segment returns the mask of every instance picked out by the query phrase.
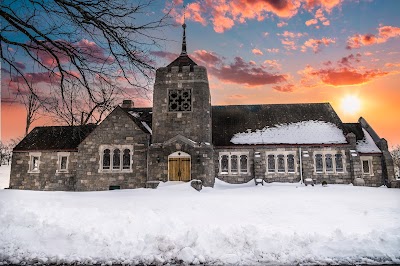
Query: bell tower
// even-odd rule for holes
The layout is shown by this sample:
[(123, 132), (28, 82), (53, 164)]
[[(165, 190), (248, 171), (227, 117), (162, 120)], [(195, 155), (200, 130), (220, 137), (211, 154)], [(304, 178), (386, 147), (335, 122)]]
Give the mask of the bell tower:
[(184, 22), (183, 27), (182, 49), (179, 57), (165, 67), (159, 68), (156, 72), (156, 79), (154, 87), (153, 102), (153, 143), (161, 143), (179, 134), (188, 138), (196, 142), (204, 142), (211, 143), (211, 108), (210, 93), (206, 68), (198, 65), (188, 56), (186, 44), (186, 25)]
[(187, 54), (186, 31), (186, 23), (182, 23), (183, 32), (181, 53), (175, 60), (165, 67), (157, 68), (153, 94), (152, 135), (152, 143), (149, 149), (149, 181), (189, 181), (193, 179), (200, 179), (205, 186), (214, 186), (214, 171), (211, 116), (211, 99), (206, 67), (198, 66)]

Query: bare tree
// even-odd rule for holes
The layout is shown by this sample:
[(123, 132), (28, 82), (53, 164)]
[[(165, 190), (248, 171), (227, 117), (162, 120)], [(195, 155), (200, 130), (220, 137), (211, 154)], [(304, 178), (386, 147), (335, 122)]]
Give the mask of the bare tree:
[[(66, 101), (55, 102), (56, 106), (60, 106), (62, 108), (48, 108), (54, 120), (59, 122), (59, 123), (71, 125), (93, 123), (97, 124), (102, 121), (104, 115), (113, 109), (117, 102), (119, 94), (115, 93), (118, 91), (115, 86), (109, 84), (104, 82), (99, 82), (92, 88), (92, 96), (96, 98), (95, 102), (91, 101), (87, 91), (80, 89), (80, 84), (69, 84), (66, 86), (64, 96)], [(56, 97), (56, 99), (60, 99), (60, 97)]]
[[(1, 1), (0, 15), (2, 20), (1, 29), (1, 58), (11, 78), (25, 84), (31, 93), (26, 105), (33, 115), (37, 109), (42, 98), (39, 94), (47, 94), (54, 98), (58, 97), (58, 108), (66, 108), (71, 108), (71, 99), (79, 94), (76, 90), (85, 90), (85, 102), (90, 106), (87, 117), (83, 120), (87, 122), (94, 112), (101, 112), (106, 108), (112, 95), (126, 87), (146, 93), (152, 80), (154, 67), (149, 59), (149, 52), (161, 40), (160, 35), (162, 28), (168, 25), (168, 13), (158, 17), (150, 10), (158, 1), (150, 0), (93, 0), (89, 1), (75, 0), (24, 0), (22, 1)], [(31, 72), (25, 70), (15, 58), (29, 58)], [(45, 82), (53, 84), (53, 88), (37, 86), (38, 82)], [(71, 117), (71, 124), (76, 122), (76, 115), (69, 109)], [(27, 128), (35, 116), (27, 115)], [(100, 81), (103, 86), (99, 93), (98, 85)], [(118, 85), (116, 81), (122, 82), (124, 86)]]

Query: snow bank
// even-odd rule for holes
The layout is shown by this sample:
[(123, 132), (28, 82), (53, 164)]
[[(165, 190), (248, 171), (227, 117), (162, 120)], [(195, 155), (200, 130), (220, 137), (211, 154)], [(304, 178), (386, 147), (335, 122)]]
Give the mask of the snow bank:
[(1, 166), (0, 167), (0, 189), (8, 188), (9, 187), (10, 175), (11, 165), (3, 165)]
[(39, 262), (44, 263), (106, 263), (155, 264), (172, 263), (257, 265), (276, 264), (337, 264), (400, 263), (400, 190), (384, 188), (355, 187), (347, 185), (309, 186), (276, 183), (263, 186), (254, 186), (254, 182), (241, 185), (232, 185), (217, 181), (214, 189), (205, 188), (200, 192), (195, 191), (189, 184), (176, 182), (163, 184), (156, 190), (145, 189), (96, 192), (49, 192), (0, 190), (0, 261), (7, 263)]
[(332, 123), (321, 121), (314, 121), (304, 121), (296, 123), (277, 125), (274, 127), (267, 127), (261, 130), (258, 130), (254, 132), (248, 132), (238, 133), (233, 136), (230, 143), (237, 144), (314, 144), (346, 143), (346, 139), (342, 130)]
[(363, 140), (359, 141), (357, 141), (356, 146), (356, 150), (361, 153), (381, 153), (381, 151), (376, 145), (372, 138), (367, 131), (363, 128), (364, 138)]

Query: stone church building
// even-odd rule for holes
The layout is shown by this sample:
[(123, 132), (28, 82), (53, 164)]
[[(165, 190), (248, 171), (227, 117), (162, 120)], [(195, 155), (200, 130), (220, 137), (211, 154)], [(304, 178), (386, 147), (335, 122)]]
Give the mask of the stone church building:
[(386, 140), (379, 137), (365, 119), (361, 118), (355, 123), (343, 123), (329, 103), (301, 104), (276, 104), (211, 106), (211, 98), (206, 68), (198, 65), (187, 55), (186, 47), (185, 24), (183, 24), (182, 54), (167, 66), (157, 69), (153, 95), (153, 108), (136, 108), (131, 100), (127, 100), (117, 107), (98, 125), (36, 127), (13, 150), (10, 185), (11, 189), (83, 191), (156, 187), (159, 182), (200, 180), (203, 186), (213, 186), (216, 178), (229, 183), (242, 183), (254, 180), (266, 182), (298, 182), (308, 179), (317, 184), (325, 181), (329, 184), (351, 184), (358, 185), (399, 187), (400, 180), (395, 179), (393, 163)]

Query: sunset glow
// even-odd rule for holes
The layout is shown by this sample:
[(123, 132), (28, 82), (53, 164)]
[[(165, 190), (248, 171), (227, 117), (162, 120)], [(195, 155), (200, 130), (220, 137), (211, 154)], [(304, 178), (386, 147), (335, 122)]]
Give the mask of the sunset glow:
[[(149, 16), (163, 15), (169, 10), (171, 27), (161, 28), (157, 33), (162, 41), (146, 54), (155, 68), (166, 66), (179, 55), (181, 48), (183, 13), (183, 4), (186, 4), (186, 34), (188, 54), (196, 63), (207, 68), (211, 93), (211, 101), (213, 105), (271, 104), (329, 102), (344, 122), (356, 122), (360, 116), (366, 119), (380, 137), (387, 139), (390, 147), (400, 144), (400, 91), (399, 87), (400, 73), (400, 0), (323, 1), (299, 0), (276, 1), (254, 0), (217, 0), (213, 1), (191, 0), (154, 1), (149, 10)], [(10, 78), (6, 65), (2, 64), (1, 113), (2, 119), (1, 132), (3, 141), (24, 136), (25, 109), (16, 97), (19, 78)], [(13, 53), (21, 71), (27, 74), (31, 83), (39, 87), (46, 87), (50, 82), (48, 74), (40, 72), (23, 52), (12, 47), (3, 45), (3, 53)], [(113, 60), (91, 36), (76, 36), (76, 45), (93, 50), (95, 58)], [(152, 106), (152, 91), (130, 95), (136, 106)], [(49, 117), (41, 117), (33, 126), (54, 124)], [(52, 66), (54, 61), (44, 53), (40, 55), (43, 65)], [(68, 62), (68, 58), (61, 58), (62, 63)]]
[(343, 98), (341, 103), (342, 103), (341, 107), (345, 113), (354, 114), (359, 112), (361, 107), (361, 102), (359, 98), (357, 96), (353, 95), (349, 95)]

